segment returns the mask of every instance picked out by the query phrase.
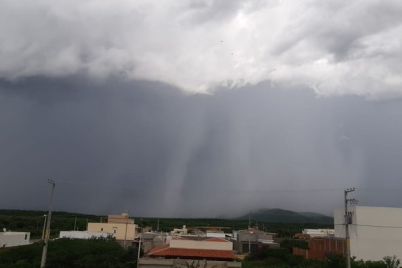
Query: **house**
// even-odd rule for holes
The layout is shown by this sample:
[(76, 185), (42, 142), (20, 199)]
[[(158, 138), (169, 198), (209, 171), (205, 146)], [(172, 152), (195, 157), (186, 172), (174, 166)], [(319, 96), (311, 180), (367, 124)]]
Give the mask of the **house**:
[(128, 241), (133, 242), (137, 235), (136, 232), (136, 225), (134, 224), (134, 220), (129, 218), (128, 214), (124, 213), (120, 215), (109, 215), (107, 223), (88, 223), (87, 231), (91, 233), (105, 233), (110, 235), (119, 241)]
[[(400, 259), (402, 259), (402, 208), (379, 207), (356, 206), (351, 208), (349, 212), (351, 216), (349, 220), (350, 245), (351, 255), (358, 259), (375, 261), (382, 260), (383, 257), (396, 255)], [(345, 238), (345, 224), (344, 209), (338, 209), (334, 211), (335, 233), (335, 237)]]
[(253, 253), (264, 248), (279, 248), (279, 244), (274, 241), (275, 233), (270, 233), (260, 230), (253, 228), (248, 229), (236, 231), (233, 233), (234, 245), (235, 250), (240, 254)]
[(3, 229), (3, 232), (0, 232), (0, 248), (9, 247), (19, 246), (26, 245), (30, 244), (30, 232), (13, 232)]
[(233, 250), (233, 242), (221, 238), (195, 237), (186, 237), (175, 237), (171, 238), (168, 245), (154, 248), (148, 252), (146, 257), (140, 259), (138, 264), (140, 268), (153, 267), (198, 267), (202, 268), (217, 267), (226, 267), (241, 268), (241, 263), (235, 261), (236, 257)]
[(295, 238), (299, 240), (299, 244), (295, 244), (292, 249), (293, 255), (297, 256), (301, 256), (306, 259), (319, 260), (324, 260), (331, 256), (344, 256), (346, 248), (346, 240), (342, 238), (338, 238), (334, 236), (333, 230), (329, 229), (306, 229), (300, 234), (296, 234)]

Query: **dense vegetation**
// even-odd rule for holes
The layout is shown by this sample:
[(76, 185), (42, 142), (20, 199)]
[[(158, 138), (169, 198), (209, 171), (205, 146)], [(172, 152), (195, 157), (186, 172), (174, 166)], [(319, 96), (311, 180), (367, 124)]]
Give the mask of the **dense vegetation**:
[[(186, 224), (189, 227), (200, 227), (213, 226), (226, 227), (225, 231), (230, 232), (234, 230), (247, 228), (249, 223), (247, 219), (197, 219), (163, 218), (159, 219), (153, 218), (135, 218), (136, 223), (141, 227), (148, 226), (156, 230), (159, 222), (159, 229), (162, 231), (168, 231)], [(15, 231), (30, 231), (32, 238), (39, 238), (42, 232), (44, 216), (43, 215), (47, 213), (43, 211), (2, 210), (0, 210), (0, 228), (4, 228)], [(75, 221), (76, 220), (76, 230), (86, 230), (87, 222), (99, 222), (101, 219), (106, 220), (106, 216), (101, 216), (78, 214), (63, 212), (54, 212), (52, 216), (52, 237), (57, 237), (60, 230), (73, 230)], [(257, 226), (261, 229), (265, 229), (266, 231), (278, 233), (279, 237), (290, 237), (299, 232), (305, 228), (324, 228), (333, 227), (333, 225), (313, 222), (309, 223), (289, 223), (267, 222), (253, 220), (252, 225)]]
[[(168, 218), (159, 219), (159, 228), (163, 231), (169, 231), (175, 228), (185, 225), (188, 227), (225, 227), (225, 232), (230, 232), (233, 230), (247, 229), (249, 223), (248, 220), (232, 219), (186, 219)], [(299, 233), (306, 228), (333, 228), (333, 225), (314, 223), (272, 223), (260, 222), (252, 221), (252, 226), (259, 226), (257, 227), (266, 231), (277, 233), (281, 237), (292, 237), (294, 234)], [(156, 230), (157, 227), (158, 219), (152, 218), (137, 218), (136, 221), (140, 226), (149, 226)]]
[[(47, 267), (52, 268), (75, 267), (80, 268), (89, 267), (110, 268), (114, 267), (123, 268), (136, 266), (136, 251), (131, 248), (124, 250), (116, 241), (110, 240), (80, 240), (58, 239), (49, 243), (47, 263)], [(37, 243), (29, 245), (11, 248), (0, 249), (0, 268), (24, 268), (39, 267), (42, 249), (42, 243)]]
[[(42, 233), (44, 218), (43, 214), (48, 214), (44, 211), (35, 211), (13, 210), (0, 210), (0, 229), (6, 228), (7, 230), (18, 231), (26, 231), (31, 232), (31, 238), (39, 238)], [(86, 230), (87, 225), (87, 221), (101, 221), (99, 216), (80, 214), (76, 214), (63, 212), (54, 212), (52, 215), (52, 223), (51, 233), (52, 237), (58, 236), (60, 230), (73, 230), (76, 221), (76, 230)]]
[(276, 223), (310, 223), (329, 224), (333, 224), (333, 218), (328, 216), (316, 213), (308, 212), (296, 212), (287, 210), (279, 209), (261, 209), (256, 211), (251, 212), (239, 218), (240, 219), (248, 219), (249, 217), (253, 219), (261, 222)]
[[(288, 268), (292, 267), (296, 268), (343, 268), (346, 266), (345, 259), (339, 256), (328, 256), (328, 259), (324, 261), (306, 260), (299, 256), (292, 255), (291, 250), (292, 245), (291, 241), (285, 241), (281, 244), (281, 248), (277, 249), (261, 250), (250, 256), (243, 261), (242, 268)], [(382, 261), (367, 261), (367, 262), (355, 260), (353, 259), (351, 264), (352, 268), (389, 268), (395, 266), (387, 265), (386, 260)]]
[[(135, 267), (136, 252), (134, 248), (124, 249), (112, 240), (77, 240), (60, 239), (49, 242), (48, 267), (101, 267)], [(303, 248), (308, 246), (301, 241), (283, 238), (280, 249), (261, 250), (250, 256), (243, 263), (242, 268), (282, 268), (293, 267), (308, 268), (336, 268), (345, 267), (345, 260), (337, 256), (331, 256), (325, 261), (319, 261), (305, 260), (300, 257), (292, 255), (291, 250), (294, 245)], [(168, 231), (175, 227), (186, 225), (190, 227), (209, 227), (213, 226), (226, 227), (228, 232), (234, 229), (243, 229), (248, 227), (248, 220), (242, 219), (233, 220), (223, 219), (174, 219), (136, 218), (136, 223), (143, 227), (148, 226), (156, 229), (159, 221), (159, 230)], [(30, 231), (33, 236), (39, 237), (42, 231), (44, 211), (26, 211), (0, 210), (0, 226), (8, 229)], [(42, 248), (42, 243), (36, 243), (31, 245), (12, 248), (0, 249), (0, 268), (20, 268), (39, 267)], [(101, 216), (55, 212), (52, 218), (52, 232), (54, 236), (61, 230), (73, 230), (76, 217), (76, 229), (85, 231), (87, 221), (101, 221)], [(258, 222), (259, 228), (278, 233), (282, 237), (289, 237), (305, 228), (314, 228), (331, 227), (331, 225), (315, 223), (284, 223)], [(374, 262), (367, 262), (352, 260), (352, 268), (384, 268), (388, 267), (384, 261)], [(253, 225), (258, 224), (253, 220)]]

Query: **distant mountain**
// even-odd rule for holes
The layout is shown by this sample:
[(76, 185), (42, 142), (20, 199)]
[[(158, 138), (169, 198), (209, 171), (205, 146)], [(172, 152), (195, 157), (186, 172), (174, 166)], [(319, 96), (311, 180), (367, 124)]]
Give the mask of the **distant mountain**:
[(328, 216), (317, 213), (309, 212), (296, 212), (287, 210), (279, 209), (261, 209), (259, 210), (250, 212), (238, 218), (244, 220), (249, 218), (254, 221), (273, 223), (307, 223), (328, 224), (333, 224), (333, 218)]

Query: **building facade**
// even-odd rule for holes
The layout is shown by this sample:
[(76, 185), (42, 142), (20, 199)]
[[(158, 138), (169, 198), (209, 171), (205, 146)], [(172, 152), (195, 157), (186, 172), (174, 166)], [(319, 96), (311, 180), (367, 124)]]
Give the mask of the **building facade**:
[(111, 235), (107, 233), (103, 232), (104, 233), (99, 232), (79, 231), (60, 231), (59, 236), (59, 238), (78, 239), (82, 239), (86, 240), (91, 239), (98, 239), (103, 238), (105, 239), (110, 237)]
[(303, 239), (306, 243), (306, 248), (297, 247), (293, 247), (293, 255), (300, 256), (304, 257), (305, 259), (320, 260), (324, 260), (331, 256), (344, 256), (346, 248), (346, 243), (345, 239), (341, 238), (331, 237), (309, 237), (307, 236)]
[(168, 234), (167, 233), (155, 232), (144, 232), (146, 233), (141, 233), (141, 247), (144, 253), (148, 253), (152, 248), (159, 247), (166, 245), (167, 243)]
[(2, 231), (4, 232), (0, 232), (0, 248), (10, 247), (26, 245), (30, 244), (30, 232), (20, 232)]
[(233, 243), (230, 241), (226, 240), (222, 238), (204, 238), (206, 237), (198, 238), (200, 237), (188, 238), (189, 237), (184, 238), (176, 237), (177, 238), (172, 238), (169, 243), (170, 247), (175, 248), (199, 249), (218, 250), (223, 250), (232, 251), (233, 249)]
[(124, 214), (120, 215), (112, 215), (108, 216), (108, 223), (88, 223), (87, 231), (93, 233), (107, 233), (113, 237), (117, 240), (128, 241), (133, 241), (137, 237), (136, 230), (136, 225), (134, 224), (134, 220), (129, 218), (128, 214)]
[[(357, 206), (350, 209), (351, 217), (351, 221), (349, 226), (351, 255), (358, 259), (369, 260), (382, 260), (383, 257), (396, 255), (400, 259), (402, 259), (402, 208), (376, 207), (371, 207)], [(334, 214), (335, 228), (335, 236), (338, 237), (345, 238), (345, 224), (344, 209), (337, 209)]]
[(265, 232), (261, 230), (251, 228), (249, 229), (236, 231), (233, 233), (234, 245), (235, 250), (239, 253), (242, 254), (254, 253), (264, 248), (278, 248), (279, 244), (274, 241), (275, 233), (271, 233)]
[(225, 239), (226, 238), (226, 234), (222, 231), (211, 231), (207, 230), (206, 232), (206, 236), (209, 237), (221, 238)]
[(334, 236), (335, 234), (335, 230), (333, 229), (304, 229), (301, 234), (308, 235), (312, 238), (315, 237), (325, 237)]
[(219, 238), (193, 237), (192, 238), (188, 237), (184, 238), (180, 237), (175, 237), (170, 240), (168, 245), (160, 247), (153, 248), (147, 255), (150, 257), (159, 258), (165, 258), (169, 259), (173, 258), (186, 259), (201, 259), (225, 261), (232, 261), (236, 259), (233, 249), (233, 245), (231, 241)]

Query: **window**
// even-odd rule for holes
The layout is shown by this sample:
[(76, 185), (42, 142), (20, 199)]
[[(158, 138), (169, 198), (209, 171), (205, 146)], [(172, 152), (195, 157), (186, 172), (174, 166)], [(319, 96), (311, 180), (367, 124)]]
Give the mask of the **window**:
[(101, 231), (103, 231), (103, 228), (101, 228)]
[(116, 233), (116, 230), (114, 228), (113, 232)]
[(25, 240), (27, 240), (28, 235), (26, 233), (25, 236)]

